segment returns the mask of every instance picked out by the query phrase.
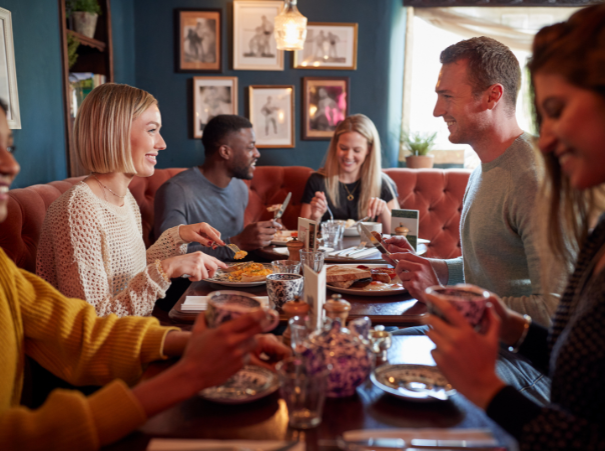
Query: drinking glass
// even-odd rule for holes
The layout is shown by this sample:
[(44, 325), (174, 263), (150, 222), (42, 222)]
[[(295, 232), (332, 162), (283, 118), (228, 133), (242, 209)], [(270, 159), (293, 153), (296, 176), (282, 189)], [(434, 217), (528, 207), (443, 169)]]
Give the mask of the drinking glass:
[(291, 337), (290, 338), (291, 346), (294, 352), (298, 353), (302, 352), (305, 348), (303, 344), (308, 337), (311, 331), (308, 316), (295, 316), (290, 318), (288, 322), (289, 324)]
[(325, 367), (313, 373), (309, 372), (300, 358), (295, 357), (286, 359), (278, 363), (276, 368), (280, 382), (280, 392), (287, 405), (289, 417), (289, 425), (294, 428), (307, 429), (320, 425), (323, 409), (327, 385), (327, 377), (329, 373), (329, 368)]
[(279, 260), (271, 262), (272, 268), (274, 273), (279, 274), (300, 274), (301, 265), (301, 261), (287, 260)]
[(339, 241), (342, 240), (342, 239), (344, 235), (344, 229), (345, 231), (347, 221), (343, 220), (329, 220), (325, 222), (332, 223), (336, 223), (340, 225), (341, 227), (340, 232)]
[(335, 221), (328, 221), (321, 224), (321, 230), (324, 246), (328, 247), (335, 248), (339, 242), (343, 233), (344, 235), (344, 230), (343, 226), (339, 223)]
[(304, 268), (304, 264), (308, 266), (316, 272), (320, 272), (323, 266), (324, 262), (324, 253), (320, 251), (304, 250), (300, 251), (301, 264), (301, 268)]

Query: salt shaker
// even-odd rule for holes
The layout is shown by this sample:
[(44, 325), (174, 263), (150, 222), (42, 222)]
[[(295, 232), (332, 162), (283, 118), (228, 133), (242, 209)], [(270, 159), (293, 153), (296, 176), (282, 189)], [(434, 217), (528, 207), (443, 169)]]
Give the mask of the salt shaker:
[(288, 319), (288, 326), (283, 334), (283, 341), (286, 346), (291, 346), (291, 334), (290, 319), (296, 316), (303, 318), (307, 315), (310, 307), (307, 303), (301, 300), (299, 296), (295, 296), (293, 301), (288, 301), (283, 305), (282, 309), (284, 313)]
[(296, 238), (296, 237), (287, 243), (287, 247), (289, 252), (289, 256), (288, 259), (294, 261), (300, 261), (300, 250), (304, 247), (304, 243), (300, 241)]
[(351, 305), (348, 301), (344, 300), (340, 294), (334, 294), (331, 299), (324, 304), (324, 308), (327, 316), (333, 320), (340, 317), (340, 322), (343, 327), (345, 327), (348, 316), (351, 309)]

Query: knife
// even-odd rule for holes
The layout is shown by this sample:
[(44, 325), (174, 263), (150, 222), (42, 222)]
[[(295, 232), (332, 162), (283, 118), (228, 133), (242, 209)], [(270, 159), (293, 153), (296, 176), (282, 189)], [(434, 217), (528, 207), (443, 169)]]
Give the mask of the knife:
[(287, 207), (291, 198), (292, 194), (293, 193), (289, 192), (281, 206), (274, 218), (276, 220), (281, 218)]
[(390, 253), (383, 245), (372, 233), (368, 227), (362, 223), (360, 223), (360, 226), (369, 239), (373, 246), (379, 250), (382, 254), (385, 254), (390, 255)]

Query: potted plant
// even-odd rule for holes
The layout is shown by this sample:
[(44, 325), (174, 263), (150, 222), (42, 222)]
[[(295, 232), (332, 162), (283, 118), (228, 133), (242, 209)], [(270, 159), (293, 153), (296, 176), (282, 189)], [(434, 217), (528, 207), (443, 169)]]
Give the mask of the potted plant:
[(101, 12), (101, 9), (98, 0), (70, 0), (67, 5), (68, 12), (73, 18), (75, 31), (89, 38), (93, 38), (95, 33), (98, 16)]
[(437, 135), (437, 133), (408, 133), (404, 132), (402, 135), (402, 143), (412, 154), (406, 157), (406, 166), (409, 168), (433, 168), (433, 155), (427, 155), (433, 146)]

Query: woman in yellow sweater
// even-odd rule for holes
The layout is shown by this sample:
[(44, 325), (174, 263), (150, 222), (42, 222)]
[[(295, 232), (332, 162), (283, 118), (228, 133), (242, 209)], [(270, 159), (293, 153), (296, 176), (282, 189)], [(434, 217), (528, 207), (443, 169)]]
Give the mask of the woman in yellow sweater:
[[(288, 354), (289, 350), (269, 337), (256, 335), (261, 331), (259, 314), (246, 315), (214, 329), (205, 329), (203, 319), (194, 325), (192, 332), (182, 332), (175, 328), (160, 327), (154, 318), (108, 316), (103, 318), (97, 316), (93, 307), (82, 300), (66, 298), (43, 280), (19, 268), (0, 249), (0, 449), (5, 450), (94, 450), (117, 440), (143, 424), (147, 418), (193, 395), (203, 388), (221, 383), (243, 366), (246, 354), (265, 352), (280, 358)], [(81, 393), (62, 390), (54, 391), (42, 407), (33, 411), (19, 405), (23, 384), (24, 362), (26, 354), (60, 377), (75, 385), (108, 385), (86, 399)], [(8, 188), (20, 169), (11, 154), (14, 150), (4, 104), (0, 106), (0, 223), (7, 218)], [(182, 355), (178, 363), (157, 376), (129, 389), (127, 383), (133, 383), (140, 377), (143, 367), (151, 361)]]

